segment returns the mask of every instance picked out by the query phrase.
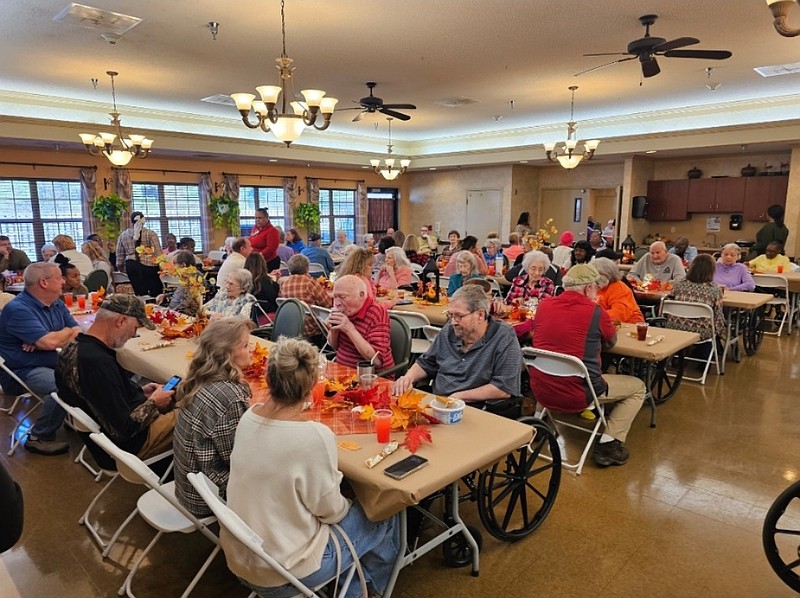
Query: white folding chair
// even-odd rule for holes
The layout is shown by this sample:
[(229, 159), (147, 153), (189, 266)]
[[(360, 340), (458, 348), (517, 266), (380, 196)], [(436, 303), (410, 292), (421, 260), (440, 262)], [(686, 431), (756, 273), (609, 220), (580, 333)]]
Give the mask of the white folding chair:
[(137, 500), (137, 509), (142, 518), (158, 532), (136, 561), (118, 592), (120, 596), (126, 595), (130, 598), (135, 598), (132, 589), (132, 581), (153, 547), (164, 533), (191, 533), (197, 530), (215, 546), (180, 598), (187, 598), (220, 549), (218, 537), (207, 527), (216, 521), (216, 517), (211, 516), (200, 519), (191, 514), (175, 497), (175, 482), (162, 483), (158, 476), (138, 457), (119, 448), (104, 433), (91, 433), (90, 438), (115, 460), (120, 476), (132, 483), (147, 485), (150, 489)]
[(412, 272), (418, 275), (422, 273), (424, 269), (422, 265), (415, 263), (411, 263), (411, 266)]
[[(331, 582), (334, 578), (327, 580), (312, 589), (304, 584), (273, 558), (268, 553), (264, 548), (262, 539), (220, 498), (218, 487), (202, 472), (187, 474), (189, 481), (197, 491), (217, 518), (220, 526), (225, 529), (271, 569), (280, 574), (286, 581), (297, 589), (301, 595), (314, 598), (320, 596), (316, 592)], [(340, 586), (339, 597), (343, 597), (348, 589), (357, 568), (354, 564), (340, 574), (345, 577)], [(256, 595), (252, 592), (251, 597)]]
[(433, 342), (443, 328), (431, 325), (423, 327), (423, 332), (428, 341)]
[(308, 273), (313, 277), (318, 274), (325, 276), (326, 272), (325, 268), (321, 265), (312, 261), (309, 265), (309, 269)]
[(410, 284), (415, 285), (419, 284), (420, 280), (420, 275), (417, 273), (412, 271), (411, 280)]
[(666, 328), (682, 329), (670, 317), (680, 318), (684, 320), (705, 321), (710, 322), (711, 330), (711, 337), (707, 339), (698, 341), (694, 346), (710, 344), (710, 350), (707, 358), (703, 359), (688, 356), (684, 359), (691, 362), (705, 363), (701, 377), (689, 377), (684, 372), (683, 380), (697, 381), (704, 385), (712, 361), (715, 365), (718, 376), (720, 373), (719, 357), (717, 350), (717, 332), (714, 319), (714, 312), (712, 307), (703, 303), (668, 300), (663, 300), (662, 305), (662, 314), (666, 319)]
[(440, 286), (441, 288), (446, 290), (449, 286), (449, 276), (440, 276)]
[[(774, 291), (779, 291), (783, 293), (783, 296), (776, 296), (765, 305), (776, 308), (782, 308), (783, 314), (779, 321), (779, 326), (777, 332), (765, 332), (765, 334), (780, 336), (785, 324), (787, 327), (787, 334), (791, 335), (794, 316), (794, 305), (791, 300), (788, 285), (788, 280), (782, 276), (778, 275), (762, 274), (754, 274), (753, 278), (756, 285), (756, 290), (763, 289), (770, 293)], [(771, 318), (766, 321), (776, 322), (777, 318)]]
[[(51, 393), (51, 396), (67, 414), (65, 424), (78, 433), (85, 433), (100, 432), (99, 426), (88, 414), (78, 407), (74, 407), (68, 404), (59, 397), (57, 393)], [(85, 456), (87, 448), (84, 444), (74, 462), (82, 465), (90, 472), (97, 483), (105, 475), (114, 476), (117, 472), (104, 470), (100, 467), (96, 470), (93, 465), (86, 460)]]
[(24, 438), (28, 435), (32, 424), (29, 424), (25, 432), (21, 434), (19, 433), (20, 429), (30, 417), (43, 403), (44, 399), (32, 391), (29, 386), (16, 375), (5, 363), (4, 357), (0, 356), (0, 368), (18, 384), (25, 391), (16, 397), (10, 408), (0, 409), (2, 411), (12, 415), (15, 408), (22, 399), (31, 398), (35, 399), (35, 404), (19, 418), (10, 435), (10, 448), (7, 455), (12, 456), (16, 449)]
[(403, 320), (408, 326), (412, 334), (411, 349), (412, 355), (420, 355), (426, 353), (431, 345), (431, 341), (426, 338), (420, 338), (420, 333), (426, 326), (430, 326), (430, 321), (425, 315), (421, 313), (398, 310), (389, 310), (389, 313)]
[(503, 294), (502, 290), (498, 282), (494, 279), (490, 277), (485, 278), (489, 284), (492, 293), (494, 297), (502, 298)]
[(223, 257), (225, 256), (225, 252), (218, 250), (213, 250), (208, 252), (208, 258), (213, 262), (219, 262), (223, 261)]
[(552, 412), (571, 413), (577, 413), (583, 410), (569, 411), (560, 408), (554, 398), (543, 393), (534, 392), (537, 402), (542, 408), (541, 412), (537, 412), (537, 417), (543, 418), (549, 413), (552, 420), (560, 425), (588, 433), (589, 437), (577, 462), (570, 463), (566, 458), (562, 458), (562, 467), (575, 472), (580, 475), (591, 447), (595, 438), (600, 435), (600, 426), (606, 427), (606, 422), (603, 405), (599, 401), (591, 382), (587, 368), (582, 361), (573, 356), (524, 346), (522, 350), (526, 367), (532, 367), (548, 375), (562, 378), (569, 377), (577, 377), (582, 379), (592, 398), (592, 407), (597, 411), (597, 417), (594, 425), (591, 429), (561, 420), (556, 420)]

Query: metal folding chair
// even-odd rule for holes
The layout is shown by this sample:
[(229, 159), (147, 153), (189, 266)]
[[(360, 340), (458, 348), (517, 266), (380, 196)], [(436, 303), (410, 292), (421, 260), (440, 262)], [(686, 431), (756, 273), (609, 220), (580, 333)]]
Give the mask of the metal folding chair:
[(710, 338), (698, 341), (694, 346), (710, 344), (709, 356), (705, 359), (701, 359), (689, 356), (684, 358), (688, 361), (705, 363), (701, 377), (689, 377), (684, 373), (683, 380), (697, 381), (704, 385), (712, 361), (715, 365), (718, 376), (720, 373), (720, 367), (717, 346), (717, 332), (714, 320), (714, 312), (712, 307), (703, 303), (668, 300), (663, 300), (662, 305), (662, 313), (666, 319), (666, 328), (681, 329), (670, 317), (677, 317), (689, 320), (709, 320), (712, 332)]
[(7, 455), (12, 456), (16, 449), (24, 438), (28, 435), (31, 426), (30, 424), (24, 434), (19, 434), (20, 429), (30, 417), (36, 409), (43, 405), (44, 399), (31, 390), (29, 386), (16, 375), (5, 363), (4, 357), (0, 356), (0, 368), (16, 382), (20, 387), (24, 389), (24, 392), (18, 395), (10, 408), (0, 410), (5, 412), (11, 415), (19, 402), (25, 398), (31, 398), (35, 399), (35, 404), (26, 412), (22, 416), (17, 422), (10, 435), (10, 448)]

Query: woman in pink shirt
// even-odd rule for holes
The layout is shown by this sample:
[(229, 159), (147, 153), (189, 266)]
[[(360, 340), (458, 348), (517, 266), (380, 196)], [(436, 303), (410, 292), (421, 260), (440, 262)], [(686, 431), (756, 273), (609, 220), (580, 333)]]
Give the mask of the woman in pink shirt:
[(407, 286), (411, 284), (413, 274), (410, 262), (401, 248), (397, 247), (392, 247), (386, 250), (386, 260), (379, 270), (377, 282), (378, 286), (390, 289), (396, 289), (402, 286)]

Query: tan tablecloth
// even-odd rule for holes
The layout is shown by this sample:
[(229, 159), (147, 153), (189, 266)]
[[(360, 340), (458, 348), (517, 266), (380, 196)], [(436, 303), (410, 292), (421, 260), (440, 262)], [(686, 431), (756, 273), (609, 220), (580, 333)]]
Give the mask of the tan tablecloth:
[(396, 305), (391, 309), (395, 310), (420, 313), (424, 314), (433, 326), (443, 326), (448, 321), (445, 313), (449, 307), (445, 302), (440, 305), (430, 305), (411, 303), (412, 304), (400, 305)]
[(792, 293), (800, 293), (800, 272), (790, 272), (786, 273), (778, 274), (783, 277), (788, 281), (789, 285), (789, 291)]
[(635, 264), (619, 264), (617, 268), (621, 271), (619, 272), (625, 273), (630, 272), (633, 268)]
[(649, 336), (648, 341), (654, 340), (658, 336), (665, 336), (664, 340), (651, 345), (636, 338), (636, 326), (632, 324), (623, 324), (617, 335), (617, 344), (608, 352), (614, 354), (640, 359), (653, 362), (665, 359), (692, 345), (700, 340), (700, 336), (696, 333), (654, 327), (650, 327), (648, 331)]

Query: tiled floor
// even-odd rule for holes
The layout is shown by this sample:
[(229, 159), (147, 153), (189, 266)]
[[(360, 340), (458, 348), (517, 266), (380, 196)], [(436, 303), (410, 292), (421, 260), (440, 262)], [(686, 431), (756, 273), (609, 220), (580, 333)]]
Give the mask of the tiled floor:
[[(401, 573), (395, 595), (404, 598), (454, 596), (631, 597), (789, 597), (797, 595), (779, 581), (767, 564), (761, 548), (760, 530), (766, 511), (776, 496), (800, 475), (799, 334), (785, 339), (765, 338), (760, 355), (729, 366), (725, 377), (710, 376), (706, 387), (685, 383), (676, 398), (658, 409), (658, 428), (649, 429), (647, 412), (641, 413), (627, 441), (632, 456), (627, 466), (602, 470), (588, 464), (580, 478), (565, 472), (557, 501), (548, 519), (533, 535), (515, 544), (501, 543), (485, 533), (480, 578), (470, 577), (468, 569), (447, 569), (437, 549)], [(65, 457), (42, 458), (19, 451), (12, 457), (0, 456), (26, 492), (26, 525), (21, 543), (0, 557), (0, 596), (79, 598), (114, 596), (133, 560), (153, 534), (138, 518), (105, 561), (77, 520), (99, 487), (84, 470)], [(164, 538), (138, 576), (134, 589), (140, 598), (178, 596), (211, 549), (207, 541), (198, 535)], [(227, 570), (223, 558), (218, 557), (192, 596), (247, 596)], [(132, 508), (139, 490), (120, 482), (104, 501), (99, 517), (107, 532)], [(462, 508), (474, 525), (481, 527), (471, 503)], [(12, 419), (0, 415), (0, 431), (6, 439)], [(74, 446), (73, 457), (80, 445), (76, 437), (65, 432)]]

